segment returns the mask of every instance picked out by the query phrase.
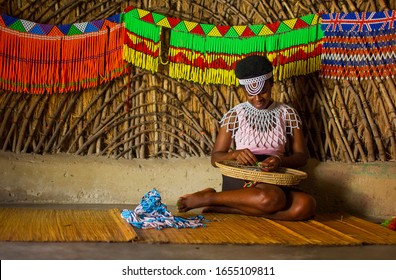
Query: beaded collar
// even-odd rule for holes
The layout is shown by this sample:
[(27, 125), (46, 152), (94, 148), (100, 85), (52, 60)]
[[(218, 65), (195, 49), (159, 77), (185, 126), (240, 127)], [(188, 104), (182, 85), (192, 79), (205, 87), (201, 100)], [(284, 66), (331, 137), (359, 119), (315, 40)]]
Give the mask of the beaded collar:
[(258, 109), (248, 102), (241, 103), (236, 106), (227, 112), (220, 121), (221, 126), (226, 126), (227, 132), (231, 131), (233, 139), (238, 132), (239, 141), (245, 144), (250, 144), (254, 143), (258, 145), (268, 146), (269, 143), (286, 143), (286, 134), (292, 134), (293, 128), (299, 128), (301, 121), (295, 109), (287, 105), (273, 101), (269, 107), (265, 109)]

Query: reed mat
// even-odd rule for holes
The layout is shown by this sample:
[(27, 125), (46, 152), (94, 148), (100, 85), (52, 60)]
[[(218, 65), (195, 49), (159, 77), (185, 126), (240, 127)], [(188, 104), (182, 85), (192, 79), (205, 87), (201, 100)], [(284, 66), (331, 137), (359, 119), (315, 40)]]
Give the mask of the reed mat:
[(101, 210), (65, 210), (19, 208), (0, 208), (0, 241), (10, 241), (63, 242), (83, 241), (102, 242), (127, 242), (131, 241), (137, 237), (136, 233), (130, 225), (121, 218), (119, 209)]
[(204, 213), (205, 218), (209, 220), (205, 227), (180, 229), (168, 228), (160, 230), (152, 229), (135, 229), (138, 235), (137, 242), (148, 243), (193, 244), (247, 244), (285, 245), (298, 246), (303, 245), (328, 246), (378, 244), (384, 245), (389, 244), (396, 244), (396, 232), (374, 223), (349, 215), (334, 214), (328, 215), (318, 215), (314, 219), (301, 222), (275, 221), (264, 218), (230, 214), (224, 214)]

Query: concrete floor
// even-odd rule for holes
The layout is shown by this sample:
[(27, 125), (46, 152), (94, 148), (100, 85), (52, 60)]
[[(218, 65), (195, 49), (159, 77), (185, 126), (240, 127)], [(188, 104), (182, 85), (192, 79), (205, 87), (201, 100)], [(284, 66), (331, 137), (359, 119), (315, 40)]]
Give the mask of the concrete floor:
[(396, 245), (382, 246), (375, 245), (357, 246), (339, 246), (331, 247), (309, 246), (300, 247), (256, 245), (189, 245), (155, 244), (113, 243), (50, 243), (18, 242), (0, 242), (0, 259), (5, 260), (396, 260)]
[[(160, 244), (85, 242), (58, 243), (54, 242), (0, 242), (0, 260), (7, 260), (130, 260), (210, 260), (292, 260), (396, 260), (396, 245), (375, 245), (353, 246), (302, 246), (244, 245), (192, 245)], [(134, 209), (137, 205), (64, 205), (60, 204), (48, 205), (32, 205), (8, 204), (1, 207), (29, 207), (59, 209), (108, 209), (112, 208), (125, 209)], [(168, 209), (174, 214), (174, 207), (168, 205)]]

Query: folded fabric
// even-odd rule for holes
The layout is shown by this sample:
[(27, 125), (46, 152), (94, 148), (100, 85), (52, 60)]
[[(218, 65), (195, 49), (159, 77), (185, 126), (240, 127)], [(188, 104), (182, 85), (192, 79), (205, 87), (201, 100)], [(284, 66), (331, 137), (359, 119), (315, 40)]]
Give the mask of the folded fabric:
[(381, 223), (381, 225), (392, 230), (395, 230), (396, 232), (396, 217), (395, 217), (388, 219)]
[(167, 206), (161, 202), (161, 197), (159, 193), (156, 189), (152, 189), (143, 196), (139, 205), (133, 210), (124, 209), (121, 213), (121, 216), (130, 224), (135, 227), (145, 229), (150, 228), (154, 228), (159, 230), (165, 228), (193, 228), (205, 226), (204, 222), (208, 222), (201, 214), (193, 217), (185, 218), (177, 216), (173, 216), (171, 212), (167, 210)]

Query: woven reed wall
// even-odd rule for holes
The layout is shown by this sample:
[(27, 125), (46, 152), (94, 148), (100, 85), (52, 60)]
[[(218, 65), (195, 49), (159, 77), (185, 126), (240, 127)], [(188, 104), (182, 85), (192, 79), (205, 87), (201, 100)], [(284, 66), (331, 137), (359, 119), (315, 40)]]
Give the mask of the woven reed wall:
[[(204, 86), (188, 82), (174, 80), (168, 77), (165, 68), (154, 75), (131, 66), (129, 74), (93, 89), (65, 94), (34, 95), (0, 91), (0, 149), (17, 153), (35, 153), (39, 154), (68, 153), (83, 155), (103, 155), (116, 158), (159, 158), (201, 156), (209, 155), (216, 137), (220, 117), (231, 107), (243, 100), (243, 94), (233, 87), (219, 86)], [(328, 160), (347, 162), (394, 161), (396, 157), (396, 98), (395, 79), (364, 81), (339, 81), (320, 79), (317, 73), (303, 77), (299, 77), (276, 83), (273, 98), (291, 104), (300, 112), (304, 123), (304, 128), (311, 157), (324, 161)], [(105, 18), (121, 12), (129, 5), (185, 20), (222, 25), (241, 25), (276, 22), (319, 12), (379, 11), (396, 8), (396, 2), (381, 0), (372, 1), (352, 0), (293, 1), (217, 0), (123, 1), (117, 0), (85, 1), (63, 0), (48, 1), (0, 0), (0, 10), (11, 16), (39, 23), (58, 24), (82, 22)]]

